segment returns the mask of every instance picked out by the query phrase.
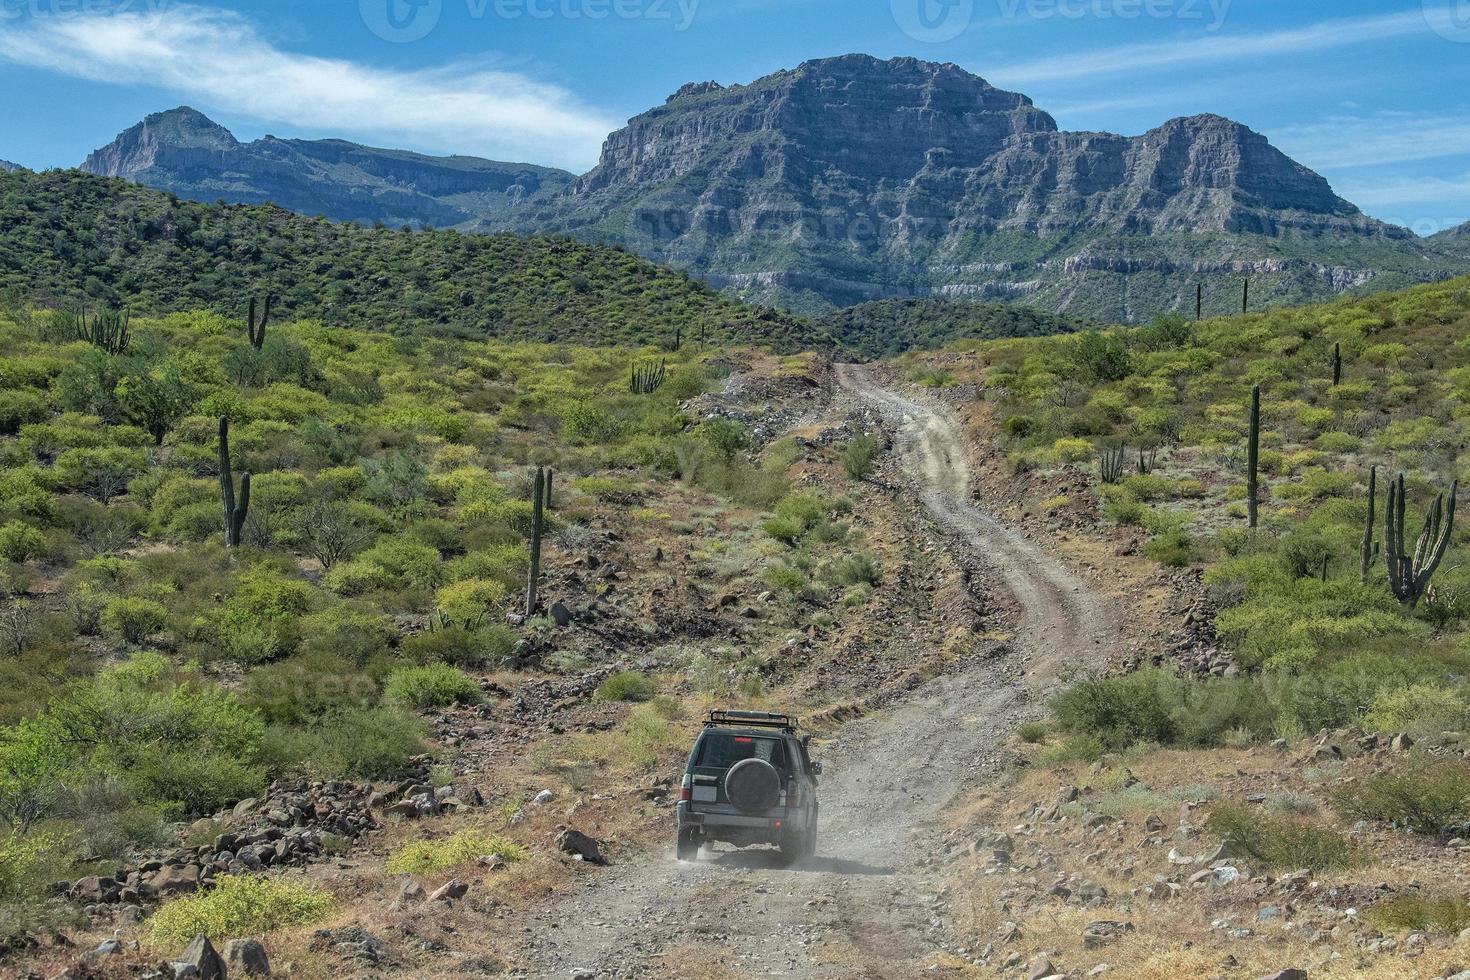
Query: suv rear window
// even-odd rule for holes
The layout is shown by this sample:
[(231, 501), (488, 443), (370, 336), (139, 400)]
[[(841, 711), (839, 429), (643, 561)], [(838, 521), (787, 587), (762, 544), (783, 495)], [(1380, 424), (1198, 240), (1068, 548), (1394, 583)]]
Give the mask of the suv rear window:
[(694, 765), (700, 768), (728, 769), (738, 762), (752, 758), (758, 758), (770, 763), (779, 770), (785, 772), (789, 770), (784, 739), (755, 735), (743, 735), (730, 732), (711, 731), (704, 734)]

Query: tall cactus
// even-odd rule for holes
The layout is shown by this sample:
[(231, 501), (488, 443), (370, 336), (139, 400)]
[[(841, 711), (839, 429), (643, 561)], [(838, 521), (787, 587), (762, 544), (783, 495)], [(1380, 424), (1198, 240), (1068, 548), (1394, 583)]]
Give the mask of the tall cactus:
[(630, 369), (630, 392), (634, 394), (651, 394), (655, 392), (663, 385), (666, 375), (666, 361), (660, 361), (657, 365), (649, 364), (635, 364)]
[(1123, 479), (1126, 455), (1126, 444), (1121, 444), (1116, 447), (1110, 448), (1105, 447), (1098, 456), (1099, 478), (1103, 484), (1117, 484)]
[(1258, 524), (1259, 484), (1258, 478), (1259, 458), (1260, 405), (1260, 386), (1254, 386), (1252, 390), (1248, 437), (1248, 458), (1247, 505), (1250, 528), (1256, 528)]
[(84, 302), (79, 311), (71, 314), (72, 330), (77, 339), (86, 341), (114, 356), (125, 353), (130, 343), (130, 315), (126, 311), (105, 309), (90, 316)]
[(219, 461), (222, 505), (227, 547), (237, 547), (241, 544), (243, 529), (248, 513), (250, 502), (250, 475), (247, 471), (241, 476), (238, 500), (235, 491), (228, 444), (228, 416), (221, 416), (219, 420)]
[(1453, 531), (1458, 481), (1452, 484), (1447, 505), (1444, 494), (1438, 495), (1426, 514), (1422, 530), (1411, 555), (1405, 548), (1405, 516), (1406, 498), (1404, 474), (1400, 473), (1390, 484), (1386, 505), (1384, 553), (1386, 557), (1390, 590), (1405, 611), (1414, 610), (1427, 590), (1431, 579), (1448, 549)]
[(250, 342), (257, 351), (262, 349), (266, 336), (266, 328), (272, 305), (272, 296), (267, 294), (263, 310), (257, 325), (256, 314), (256, 299), (251, 297), (248, 304), (247, 323), (247, 331)]
[(1242, 306), (1242, 315), (1248, 313), (1249, 307), (1250, 283), (1249, 278), (1245, 278), (1243, 285)]
[(1332, 358), (1332, 383), (1335, 387), (1341, 383), (1342, 373), (1342, 364), (1341, 347), (1340, 343), (1335, 343)]
[(1365, 521), (1365, 527), (1361, 550), (1361, 582), (1367, 585), (1372, 564), (1377, 555), (1377, 543), (1374, 536), (1376, 513), (1376, 473), (1377, 469), (1376, 465), (1369, 468), (1367, 514)]
[(538, 593), (540, 573), (546, 485), (546, 475), (544, 469), (538, 465), (535, 472), (533, 496), (530, 561), (526, 593), (525, 615), (529, 617), (535, 614), (538, 604)]
[(1196, 295), (1196, 322), (1202, 321), (1202, 312), (1203, 290), (1202, 284), (1197, 284)]

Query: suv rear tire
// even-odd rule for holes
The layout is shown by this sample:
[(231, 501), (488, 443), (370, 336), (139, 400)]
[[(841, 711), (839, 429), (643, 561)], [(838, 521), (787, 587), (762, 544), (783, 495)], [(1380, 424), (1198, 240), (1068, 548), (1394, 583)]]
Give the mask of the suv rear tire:
[(676, 858), (680, 861), (696, 861), (700, 845), (700, 838), (694, 830), (684, 830), (679, 832), (676, 845)]

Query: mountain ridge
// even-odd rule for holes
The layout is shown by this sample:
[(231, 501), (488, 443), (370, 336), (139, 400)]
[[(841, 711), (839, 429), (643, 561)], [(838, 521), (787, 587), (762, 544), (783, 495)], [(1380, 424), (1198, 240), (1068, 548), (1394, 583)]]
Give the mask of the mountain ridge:
[[(954, 64), (848, 55), (805, 62), (744, 84), (688, 83), (608, 137), (597, 166), (581, 177), (550, 170), (516, 183), (517, 165), (406, 154), (401, 172), (394, 152), (332, 140), (231, 142), (198, 120), (188, 137), (207, 146), (170, 147), (168, 125), (138, 126), (90, 157), (86, 166), (200, 199), (264, 200), (341, 220), (386, 220), (487, 232), (550, 233), (619, 244), (750, 301), (809, 312), (905, 296), (1020, 301), (1049, 311), (1123, 322), (1194, 309), (1196, 284), (1207, 285), (1207, 310), (1233, 309), (1238, 277), (1251, 276), (1258, 302), (1276, 304), (1327, 299), (1346, 291), (1394, 288), (1470, 270), (1461, 250), (1371, 218), (1334, 192), (1327, 181), (1243, 124), (1209, 113), (1172, 119), (1138, 136), (1064, 131), (1027, 96), (1001, 89)], [(504, 181), (496, 194), (433, 193), (455, 160)], [(224, 158), (276, 173), (276, 191), (230, 184)], [(350, 187), (322, 197), (346, 171)], [(309, 176), (287, 180), (292, 166)]]
[(273, 203), (301, 214), (323, 213), (336, 220), (372, 223), (451, 226), (486, 220), (503, 224), (505, 216), (529, 200), (565, 186), (573, 175), (550, 168), (463, 156), (436, 157), (400, 150), (383, 149), (336, 139), (310, 140), (281, 139), (270, 135), (249, 143), (240, 143), (229, 130), (188, 106), (148, 116), (87, 157), (80, 169), (101, 176), (120, 177), (197, 200), (249, 204)]

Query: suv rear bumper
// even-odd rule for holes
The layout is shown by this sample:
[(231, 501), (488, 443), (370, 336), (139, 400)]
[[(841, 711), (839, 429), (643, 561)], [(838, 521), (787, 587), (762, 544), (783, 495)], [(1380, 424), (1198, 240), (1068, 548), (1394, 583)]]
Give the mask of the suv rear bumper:
[(800, 810), (789, 814), (783, 806), (764, 815), (754, 816), (738, 813), (733, 807), (719, 804), (692, 804), (680, 801), (677, 808), (678, 828), (680, 832), (695, 831), (710, 840), (719, 840), (739, 844), (764, 843), (777, 843), (804, 829), (804, 815)]

